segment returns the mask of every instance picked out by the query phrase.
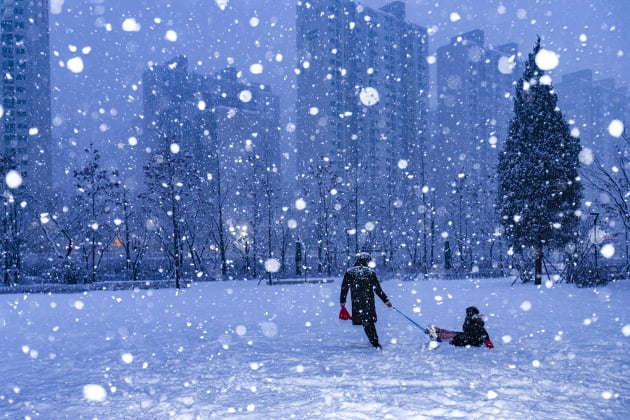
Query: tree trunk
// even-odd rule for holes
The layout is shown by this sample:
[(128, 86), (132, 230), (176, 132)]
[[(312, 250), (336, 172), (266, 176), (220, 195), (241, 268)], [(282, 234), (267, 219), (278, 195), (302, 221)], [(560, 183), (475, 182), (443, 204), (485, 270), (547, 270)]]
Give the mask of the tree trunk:
[(543, 258), (544, 256), (542, 244), (537, 244), (535, 251), (535, 285), (541, 285), (542, 281), (542, 276)]

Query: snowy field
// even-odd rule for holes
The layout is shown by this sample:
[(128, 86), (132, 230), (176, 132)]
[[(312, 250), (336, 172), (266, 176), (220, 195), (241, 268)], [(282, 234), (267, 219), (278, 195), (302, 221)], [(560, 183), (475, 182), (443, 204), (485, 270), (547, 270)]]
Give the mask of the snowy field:
[(333, 283), (272, 286), (250, 282), (221, 282), (196, 284), (179, 294), (174, 289), (0, 296), (0, 418), (15, 419), (429, 419), (630, 419), (630, 281), (622, 281), (597, 289), (580, 289), (570, 285), (510, 286), (511, 279), (381, 282), (396, 307), (422, 325), (433, 323), (446, 328), (460, 329), (466, 306), (477, 305), (487, 317), (487, 327), (496, 348), (459, 349), (446, 344), (430, 350), (425, 334), (398, 313), (378, 302), (379, 321), (377, 327), (384, 350), (371, 349), (361, 328), (338, 319), (340, 279)]

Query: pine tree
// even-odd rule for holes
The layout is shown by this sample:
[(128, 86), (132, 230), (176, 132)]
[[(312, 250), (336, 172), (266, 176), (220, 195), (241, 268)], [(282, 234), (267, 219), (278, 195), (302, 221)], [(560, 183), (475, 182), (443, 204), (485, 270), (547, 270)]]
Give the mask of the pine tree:
[(498, 172), (499, 187), (497, 201), (497, 208), (505, 234), (515, 253), (522, 254), (529, 249), (533, 251), (535, 274), (535, 284), (541, 284), (543, 261), (545, 249), (563, 247), (576, 239), (578, 220), (577, 214), (582, 196), (582, 187), (578, 177), (580, 140), (570, 134), (569, 128), (557, 106), (557, 97), (548, 79), (536, 63), (536, 57), (541, 49), (539, 37), (532, 53), (528, 57), (524, 72), (516, 87), (516, 95), (514, 101), (514, 115), (510, 123), (508, 137), (503, 152), (499, 155)]

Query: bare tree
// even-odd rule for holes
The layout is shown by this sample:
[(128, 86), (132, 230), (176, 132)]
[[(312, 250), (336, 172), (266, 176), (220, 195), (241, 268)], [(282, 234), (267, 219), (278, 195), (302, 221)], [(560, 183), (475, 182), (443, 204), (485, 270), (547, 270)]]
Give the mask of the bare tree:
[(19, 283), (23, 262), (23, 253), (25, 245), (24, 236), (26, 228), (27, 211), (24, 207), (25, 202), (20, 197), (24, 191), (14, 189), (14, 190), (5, 189), (2, 195), (2, 212), (0, 216), (0, 220), (2, 236), (2, 243), (0, 246), (2, 260), (3, 282), (6, 286)]
[(625, 239), (625, 248), (624, 253), (627, 264), (630, 259), (630, 252), (628, 240), (630, 237), (630, 137), (626, 130), (620, 137), (622, 142), (617, 148), (617, 157), (613, 164), (607, 167), (599, 158), (595, 157), (591, 165), (585, 166), (581, 172), (583, 179), (588, 186), (600, 194), (606, 200), (601, 200), (598, 204), (605, 212), (615, 220), (621, 223)]
[(610, 168), (606, 167), (599, 158), (595, 157), (592, 165), (586, 168), (582, 171), (586, 182), (590, 187), (601, 193), (606, 195), (610, 199), (608, 203), (604, 203), (603, 206), (612, 213), (616, 215), (623, 224), (626, 232), (630, 231), (630, 137), (625, 131), (621, 137), (624, 142), (619, 148), (617, 152), (617, 160), (615, 165)]
[(81, 245), (85, 267), (91, 282), (95, 282), (97, 278), (97, 272), (104, 255), (115, 237), (113, 228), (112, 211), (115, 204), (114, 191), (120, 186), (116, 171), (109, 171), (101, 168), (99, 151), (91, 144), (85, 151), (87, 158), (87, 164), (80, 170), (74, 170), (74, 176), (76, 183), (76, 194), (75, 199), (78, 212), (80, 226), (79, 233), (82, 237), (76, 242)]
[(149, 240), (149, 235), (146, 224), (142, 218), (145, 212), (140, 211), (140, 204), (124, 182), (121, 182), (116, 201), (122, 218), (115, 220), (116, 228), (116, 235), (115, 244), (122, 246), (124, 251), (125, 263), (125, 268), (130, 280), (134, 281), (139, 280), (142, 261), (147, 251)]
[(184, 275), (184, 262), (186, 255), (185, 247), (186, 233), (186, 221), (192, 211), (199, 206), (198, 198), (199, 182), (193, 171), (192, 157), (188, 151), (182, 151), (175, 138), (167, 133), (163, 133), (161, 148), (153, 155), (151, 160), (145, 167), (145, 172), (147, 187), (147, 192), (141, 195), (145, 202), (145, 211), (150, 215), (154, 232), (161, 242), (163, 250), (169, 258), (174, 270), (175, 278), (175, 287), (179, 289)]

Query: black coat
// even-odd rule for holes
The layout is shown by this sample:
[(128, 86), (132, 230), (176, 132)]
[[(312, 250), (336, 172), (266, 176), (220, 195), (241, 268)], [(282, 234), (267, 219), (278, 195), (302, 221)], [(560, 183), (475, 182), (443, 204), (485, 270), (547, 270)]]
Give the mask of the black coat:
[(364, 323), (373, 323), (377, 321), (375, 302), (375, 293), (381, 298), (383, 302), (388, 302), (387, 296), (382, 289), (374, 271), (366, 266), (360, 265), (351, 268), (345, 273), (341, 287), (340, 300), (340, 304), (345, 304), (347, 295), (349, 290), (351, 291), (352, 321), (353, 325), (361, 325)]
[(489, 336), (484, 327), (485, 324), (482, 318), (478, 315), (471, 316), (467, 315), (463, 325), (463, 332), (460, 332), (452, 338), (451, 344), (458, 346), (473, 346), (478, 347), (484, 344), (485, 340), (489, 339)]

